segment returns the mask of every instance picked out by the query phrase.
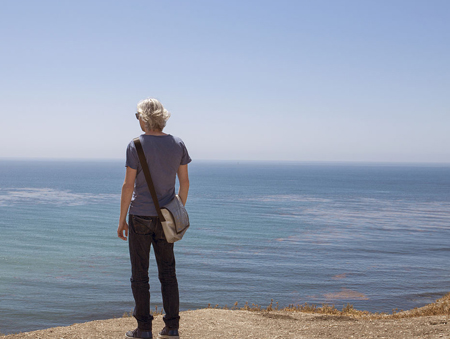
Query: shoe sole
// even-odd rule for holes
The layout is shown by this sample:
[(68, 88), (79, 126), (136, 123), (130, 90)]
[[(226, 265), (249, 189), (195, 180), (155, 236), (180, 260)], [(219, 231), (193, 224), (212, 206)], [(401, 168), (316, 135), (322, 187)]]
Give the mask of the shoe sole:
[[(143, 339), (140, 337), (136, 338), (136, 337), (130, 337), (125, 334), (125, 339), (131, 339), (135, 338), (135, 339)], [(149, 338), (145, 338), (147, 339), (150, 339), (155, 338), (153, 336)]]
[(158, 335), (158, 339), (179, 339), (179, 336), (174, 336), (162, 335)]

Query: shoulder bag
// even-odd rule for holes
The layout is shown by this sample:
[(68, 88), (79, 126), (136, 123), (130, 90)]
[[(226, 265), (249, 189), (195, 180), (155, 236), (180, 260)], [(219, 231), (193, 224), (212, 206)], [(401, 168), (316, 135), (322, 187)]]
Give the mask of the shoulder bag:
[(160, 207), (150, 172), (142, 146), (139, 138), (134, 138), (134, 142), (143, 171), (151, 195), (159, 218), (161, 222), (167, 242), (172, 243), (181, 240), (190, 225), (188, 214), (179, 196), (177, 194), (174, 199), (166, 205), (162, 207)]

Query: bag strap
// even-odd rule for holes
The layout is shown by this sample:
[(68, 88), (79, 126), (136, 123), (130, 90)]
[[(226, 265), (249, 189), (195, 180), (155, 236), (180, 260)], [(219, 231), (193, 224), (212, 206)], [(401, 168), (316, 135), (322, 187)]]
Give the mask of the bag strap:
[(161, 222), (165, 221), (164, 215), (163, 217), (161, 210), (157, 196), (152, 179), (148, 165), (146, 159), (139, 137), (138, 137), (133, 140), (135, 145), (141, 166), (151, 195), (157, 212)]

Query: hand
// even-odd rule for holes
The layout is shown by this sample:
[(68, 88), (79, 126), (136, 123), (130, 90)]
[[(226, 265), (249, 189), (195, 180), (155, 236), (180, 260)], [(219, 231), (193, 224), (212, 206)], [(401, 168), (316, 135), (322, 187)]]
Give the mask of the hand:
[[(118, 237), (126, 241), (127, 239), (129, 227), (126, 221), (122, 221), (118, 223), (120, 224), (119, 225), (117, 231)], [(125, 236), (124, 234), (125, 232)]]

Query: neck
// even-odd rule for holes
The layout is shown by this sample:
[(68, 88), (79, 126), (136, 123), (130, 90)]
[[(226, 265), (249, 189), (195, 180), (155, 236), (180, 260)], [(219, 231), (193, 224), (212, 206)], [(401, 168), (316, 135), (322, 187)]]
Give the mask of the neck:
[(149, 135), (160, 136), (166, 135), (168, 134), (164, 133), (160, 130), (145, 130), (145, 135)]

